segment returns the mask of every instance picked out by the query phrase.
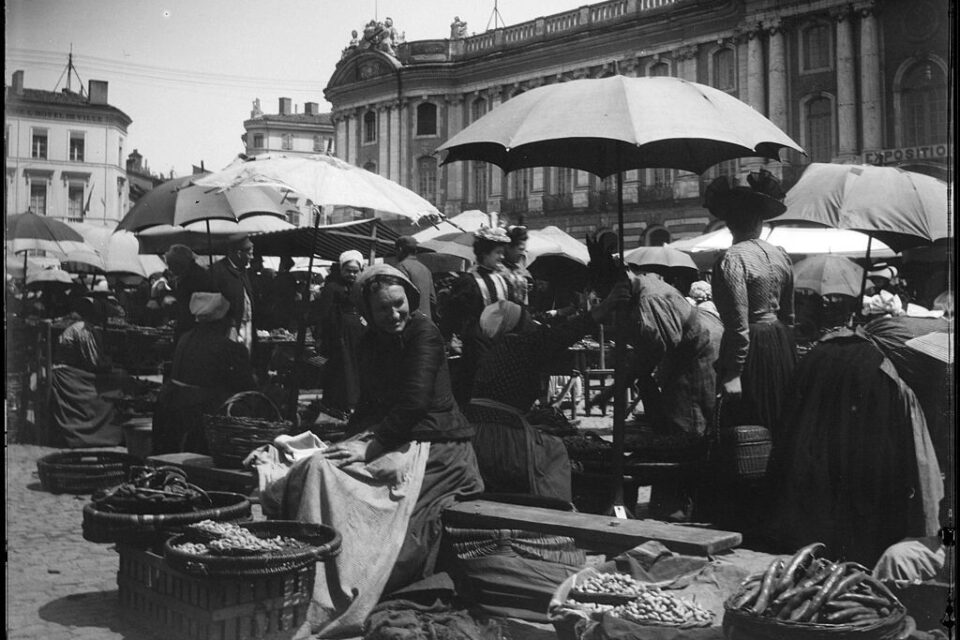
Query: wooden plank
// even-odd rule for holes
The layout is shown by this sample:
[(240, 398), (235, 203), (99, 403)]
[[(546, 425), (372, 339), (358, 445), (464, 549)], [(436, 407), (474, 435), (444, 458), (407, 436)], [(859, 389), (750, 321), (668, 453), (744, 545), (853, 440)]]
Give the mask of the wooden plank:
[(189, 481), (208, 491), (229, 491), (249, 495), (257, 488), (256, 472), (251, 469), (225, 469), (214, 467), (213, 460), (210, 456), (193, 453), (185, 452), (150, 456), (147, 460), (156, 465), (170, 465), (179, 467), (185, 471)]
[(649, 540), (657, 540), (673, 551), (693, 555), (711, 555), (737, 547), (743, 542), (741, 533), (644, 520), (628, 520), (605, 516), (499, 503), (485, 500), (475, 500), (456, 504), (444, 511), (444, 523), (454, 526), (499, 529), (518, 529), (572, 537), (580, 546), (601, 550), (624, 551)]

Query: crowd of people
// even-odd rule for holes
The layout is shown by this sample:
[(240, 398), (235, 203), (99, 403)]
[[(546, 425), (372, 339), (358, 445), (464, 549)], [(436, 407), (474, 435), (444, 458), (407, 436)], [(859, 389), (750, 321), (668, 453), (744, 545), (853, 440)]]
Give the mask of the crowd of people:
[[(823, 334), (803, 358), (797, 353), (792, 262), (785, 251), (759, 238), (763, 222), (783, 212), (783, 192), (774, 176), (762, 170), (742, 182), (723, 175), (706, 189), (705, 208), (731, 230), (734, 243), (703, 280), (681, 285), (660, 268), (591, 262), (591, 291), (545, 293), (525, 266), (525, 227), (481, 228), (474, 235), (474, 265), (460, 274), (434, 274), (418, 260), (415, 239), (401, 236), (392, 264), (370, 264), (354, 249), (340, 255), (315, 298), (292, 277), (290, 259), (281, 260), (279, 274), (264, 268), (249, 239), (240, 240), (216, 263), (204, 269), (189, 248), (175, 244), (165, 255), (169, 271), (149, 284), (149, 301), (172, 322), (175, 340), (172, 362), (153, 415), (155, 452), (207, 452), (201, 418), (237, 392), (264, 388), (251, 358), (259, 329), (310, 327), (316, 353), (322, 360), (322, 405), (346, 417), (346, 437), (292, 467), (276, 500), (275, 516), (331, 523), (351, 530), (356, 504), (321, 492), (333, 486), (381, 510), (362, 522), (369, 529), (344, 538), (344, 555), (359, 554), (373, 532), (381, 532), (387, 562), (376, 575), (341, 575), (342, 585), (322, 584), (316, 602), (333, 602), (332, 609), (313, 611), (318, 628), (331, 624), (331, 612), (352, 580), (378, 595), (430, 575), (437, 564), (441, 512), (455, 500), (486, 491), (572, 502), (572, 469), (564, 443), (526, 419), (543, 394), (542, 380), (571, 345), (605, 324), (609, 336), (630, 346), (626, 378), (642, 400), (644, 423), (658, 435), (708, 440), (721, 429), (757, 424), (768, 431), (773, 445), (766, 479), (755, 486), (709, 476), (711, 470), (654, 484), (650, 515), (667, 521), (706, 521), (732, 529), (754, 524), (772, 545), (788, 549), (816, 540), (826, 542), (832, 555), (871, 564), (899, 542), (935, 537), (953, 490), (948, 379), (953, 365), (911, 347), (914, 339), (953, 329), (953, 296), (945, 291), (929, 313), (906, 298), (893, 267), (883, 265), (869, 274), (874, 290), (843, 328)], [(58, 363), (91, 372), (107, 367), (97, 331), (107, 312), (106, 301), (82, 295), (75, 320), (60, 337)], [(895, 554), (882, 562), (902, 573), (904, 562)], [(400, 535), (384, 533), (399, 521)]]

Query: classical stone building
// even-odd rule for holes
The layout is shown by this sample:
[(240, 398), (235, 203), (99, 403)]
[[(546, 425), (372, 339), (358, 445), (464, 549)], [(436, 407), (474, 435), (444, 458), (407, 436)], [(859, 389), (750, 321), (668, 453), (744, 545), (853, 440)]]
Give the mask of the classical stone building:
[(453, 27), (449, 38), (409, 42), (367, 38), (350, 42), (324, 92), (333, 108), (337, 155), (415, 190), (450, 215), (476, 208), (523, 220), (532, 227), (554, 224), (582, 238), (587, 231), (615, 224), (614, 178), (602, 180), (583, 172), (547, 167), (507, 173), (485, 163), (453, 163), (442, 167), (434, 151), (445, 140), (505, 100), (534, 87), (578, 78), (669, 75), (721, 88), (758, 109), (802, 145), (808, 156), (784, 153), (781, 164), (750, 159), (725, 162), (699, 176), (668, 169), (633, 170), (625, 173), (626, 245), (656, 244), (703, 232), (714, 224), (699, 203), (703, 186), (720, 173), (739, 173), (764, 164), (791, 186), (810, 161), (864, 162), (899, 166), (944, 177), (953, 151), (948, 132), (948, 0), (611, 0), (470, 36)]
[(126, 174), (123, 146), (131, 120), (124, 112), (108, 103), (108, 82), (91, 80), (86, 94), (64, 89), (58, 92), (24, 87), (24, 71), (15, 71), (5, 93), (5, 214), (23, 213), (29, 209), (35, 213), (72, 221), (86, 221), (109, 225), (118, 222), (128, 209), (129, 186)]
[(253, 155), (270, 152), (305, 155), (334, 152), (334, 130), (329, 113), (320, 113), (318, 103), (312, 102), (305, 103), (303, 113), (297, 113), (290, 98), (279, 98), (279, 112), (275, 114), (264, 114), (260, 108), (259, 99), (255, 100), (250, 119), (243, 122), (245, 133), (241, 136), (247, 155)]

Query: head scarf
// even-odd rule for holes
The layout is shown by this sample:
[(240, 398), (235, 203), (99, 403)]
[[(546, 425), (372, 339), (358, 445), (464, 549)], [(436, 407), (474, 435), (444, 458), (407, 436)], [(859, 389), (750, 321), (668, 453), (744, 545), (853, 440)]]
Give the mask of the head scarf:
[(391, 276), (400, 280), (407, 296), (410, 313), (419, 308), (420, 292), (410, 279), (401, 271), (390, 265), (384, 263), (374, 265), (363, 270), (358, 276), (355, 289), (356, 301), (357, 306), (368, 321), (372, 318), (367, 300), (370, 284), (380, 276)]
[(479, 321), (480, 327), (486, 337), (495, 339), (515, 329), (521, 319), (522, 307), (515, 302), (501, 299), (486, 306), (481, 314)]
[(191, 313), (195, 318), (197, 322), (214, 322), (224, 318), (230, 306), (229, 302), (221, 293), (205, 292), (197, 292), (192, 295), (189, 305), (189, 309)]
[(348, 250), (341, 253), (338, 260), (339, 265), (342, 267), (349, 262), (357, 262), (359, 266), (363, 267), (364, 261), (363, 256), (359, 250)]
[(689, 297), (697, 302), (708, 301), (712, 299), (712, 288), (710, 283), (701, 280), (693, 282), (690, 286), (689, 293)]

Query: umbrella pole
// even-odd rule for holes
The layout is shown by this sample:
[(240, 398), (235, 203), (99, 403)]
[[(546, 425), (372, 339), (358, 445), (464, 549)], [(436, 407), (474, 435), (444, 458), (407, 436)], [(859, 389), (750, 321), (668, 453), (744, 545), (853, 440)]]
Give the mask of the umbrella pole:
[(865, 265), (862, 276), (859, 297), (859, 301), (862, 314), (862, 307), (867, 276), (870, 266), (870, 257), (872, 240), (872, 236), (868, 235), (868, 242), (866, 250)]
[(293, 375), (288, 379), (289, 391), (288, 399), (289, 411), (288, 418), (296, 423), (299, 395), (299, 390), (296, 380), (296, 374), (298, 366), (302, 359), (306, 338), (307, 320), (309, 316), (310, 290), (316, 245), (319, 231), (318, 231), (321, 209), (320, 205), (314, 205), (314, 218), (313, 235), (308, 262), (307, 276), (305, 280), (302, 298), (305, 304), (301, 309), (298, 320), (298, 326)]
[[(614, 351), (614, 399), (613, 422), (613, 514), (620, 519), (629, 517), (625, 507), (623, 493), (625, 422), (627, 406), (626, 398), (627, 382), (626, 351), (626, 338), (629, 331), (628, 312), (627, 305), (622, 305), (615, 314), (616, 332), (616, 339)], [(617, 187), (618, 229), (618, 244), (621, 266), (624, 259), (624, 229), (622, 172), (618, 172), (616, 181)]]
[(213, 262), (213, 253), (212, 240), (209, 222), (209, 218), (205, 220), (208, 245), (208, 257), (209, 265), (212, 266)]

